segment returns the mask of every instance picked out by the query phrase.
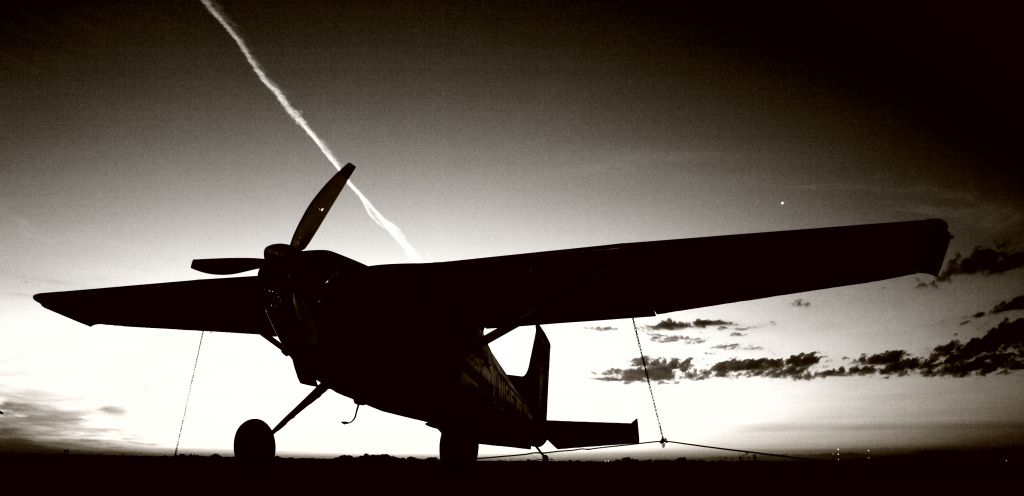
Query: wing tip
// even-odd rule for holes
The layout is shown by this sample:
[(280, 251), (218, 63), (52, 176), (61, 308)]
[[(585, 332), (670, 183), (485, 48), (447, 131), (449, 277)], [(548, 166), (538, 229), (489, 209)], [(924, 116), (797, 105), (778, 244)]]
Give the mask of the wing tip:
[(57, 293), (39, 293), (32, 296), (33, 299), (42, 306), (52, 311), (56, 311), (53, 307), (55, 300), (54, 295)]
[(923, 247), (924, 252), (919, 272), (926, 273), (938, 277), (945, 259), (949, 243), (953, 236), (948, 229), (948, 225), (944, 219), (934, 218), (923, 221), (925, 227), (925, 231)]
[(76, 312), (73, 309), (61, 304), (60, 291), (53, 293), (40, 293), (33, 295), (33, 299), (46, 309), (91, 327), (97, 323), (88, 318), (85, 313), (80, 311)]

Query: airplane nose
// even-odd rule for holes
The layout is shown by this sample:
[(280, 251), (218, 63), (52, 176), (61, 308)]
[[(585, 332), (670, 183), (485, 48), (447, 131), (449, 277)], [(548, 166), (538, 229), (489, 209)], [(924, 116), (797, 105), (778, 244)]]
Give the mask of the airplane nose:
[(284, 301), (280, 292), (274, 289), (268, 288), (264, 288), (261, 294), (261, 302), (266, 309), (271, 310), (276, 310), (282, 306)]
[(298, 253), (298, 250), (291, 246), (286, 244), (273, 244), (265, 248), (264, 255), (265, 259), (270, 260), (278, 259), (276, 260), (286, 259), (291, 257)]

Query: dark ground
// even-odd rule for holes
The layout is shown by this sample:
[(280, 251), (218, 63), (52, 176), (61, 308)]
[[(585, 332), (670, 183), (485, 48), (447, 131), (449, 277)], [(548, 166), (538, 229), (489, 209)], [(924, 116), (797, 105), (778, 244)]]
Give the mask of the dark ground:
[(401, 459), (384, 456), (345, 457), (337, 459), (276, 459), (272, 464), (258, 467), (243, 466), (231, 458), (190, 456), (168, 457), (62, 455), (0, 455), (0, 486), (5, 494), (64, 493), (201, 494), (245, 491), (263, 493), (303, 494), (326, 492), (337, 494), (370, 492), (378, 494), (412, 493), (419, 494), (634, 494), (653, 493), (686, 494), (695, 491), (816, 494), (891, 494), (900, 493), (981, 494), (988, 491), (1016, 493), (1024, 481), (1021, 459), (1007, 459), (923, 456), (855, 461), (620, 461), (616, 462), (520, 461), (479, 462), (469, 469), (455, 470), (441, 466), (437, 460)]

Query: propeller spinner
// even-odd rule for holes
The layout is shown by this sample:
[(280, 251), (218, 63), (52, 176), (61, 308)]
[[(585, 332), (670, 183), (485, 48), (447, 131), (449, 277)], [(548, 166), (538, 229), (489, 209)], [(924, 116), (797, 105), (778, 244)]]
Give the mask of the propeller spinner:
[[(190, 267), (198, 271), (215, 275), (231, 275), (261, 268), (270, 254), (279, 255), (286, 251), (298, 252), (305, 249), (319, 228), (327, 214), (354, 171), (355, 166), (349, 163), (336, 173), (322, 188), (306, 209), (292, 237), (290, 245), (270, 245), (265, 252), (265, 258), (228, 258), (194, 259)], [(289, 246), (293, 250), (286, 250)]]

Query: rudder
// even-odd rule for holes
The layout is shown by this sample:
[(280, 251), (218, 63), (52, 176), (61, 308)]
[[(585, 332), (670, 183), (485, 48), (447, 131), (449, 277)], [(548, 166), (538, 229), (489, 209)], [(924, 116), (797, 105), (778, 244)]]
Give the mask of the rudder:
[(543, 421), (547, 418), (548, 380), (550, 353), (550, 343), (541, 327), (537, 324), (530, 362), (526, 373), (523, 377), (509, 376), (521, 397), (530, 409), (530, 413), (534, 420)]

